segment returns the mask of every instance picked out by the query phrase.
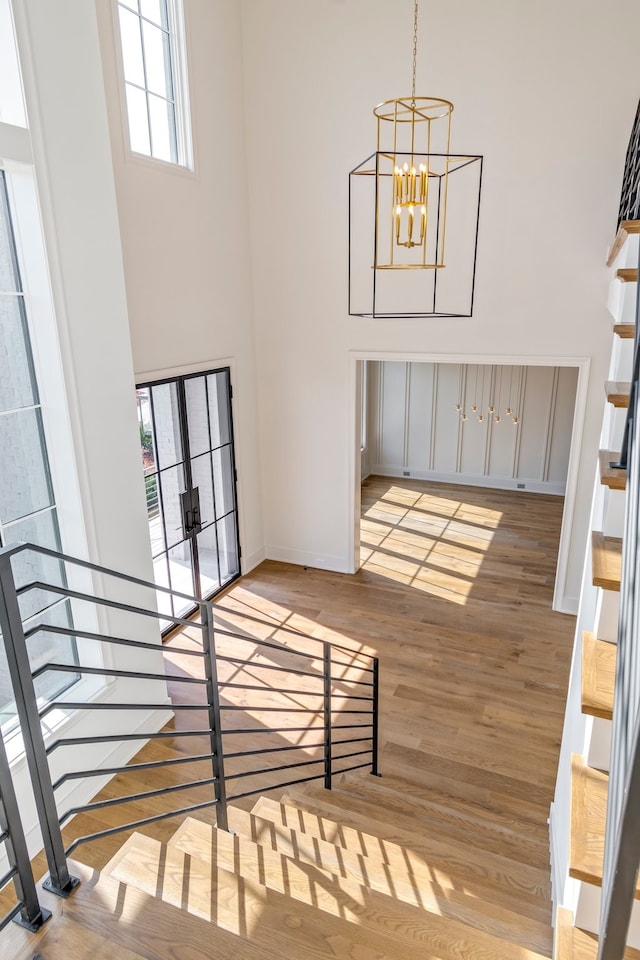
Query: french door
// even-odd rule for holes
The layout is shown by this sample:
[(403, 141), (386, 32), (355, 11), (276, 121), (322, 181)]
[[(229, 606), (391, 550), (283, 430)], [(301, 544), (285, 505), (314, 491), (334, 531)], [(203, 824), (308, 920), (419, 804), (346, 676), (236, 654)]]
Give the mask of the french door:
[[(230, 370), (222, 369), (143, 384), (137, 386), (137, 402), (155, 580), (157, 584), (198, 597), (208, 599), (240, 575), (240, 557), (231, 399)], [(191, 606), (160, 592), (158, 599), (160, 611), (174, 616), (184, 616)]]

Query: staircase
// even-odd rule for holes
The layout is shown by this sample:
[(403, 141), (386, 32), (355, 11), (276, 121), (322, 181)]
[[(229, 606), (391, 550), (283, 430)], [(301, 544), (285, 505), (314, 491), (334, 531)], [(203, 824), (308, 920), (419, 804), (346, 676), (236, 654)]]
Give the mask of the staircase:
[[(564, 833), (558, 810), (564, 809), (568, 839), (567, 879), (557, 881), (559, 856), (556, 852), (556, 901), (573, 904), (574, 911), (559, 909), (556, 919), (555, 960), (585, 960), (599, 956), (599, 932), (602, 928), (602, 890), (608, 881), (605, 875), (605, 842), (613, 842), (607, 831), (610, 777), (615, 749), (612, 740), (612, 723), (616, 710), (625, 715), (635, 709), (623, 685), (616, 680), (620, 657), (616, 641), (622, 636), (627, 647), (637, 643), (628, 605), (635, 601), (628, 599), (624, 623), (619, 631), (621, 584), (632, 599), (635, 564), (635, 543), (625, 544), (630, 556), (624, 584), (623, 541), (635, 524), (624, 519), (629, 510), (627, 492), (628, 470), (617, 468), (625, 441), (626, 406), (637, 403), (631, 379), (636, 377), (634, 356), (637, 318), (638, 247), (639, 221), (623, 221), (607, 263), (613, 269), (609, 309), (614, 319), (610, 370), (605, 389), (607, 403), (603, 419), (598, 475), (594, 492), (590, 557), (585, 567), (557, 790), (552, 819), (552, 833)], [(626, 935), (626, 960), (640, 959), (640, 913), (636, 903)], [(624, 947), (626, 927), (618, 920), (622, 943), (614, 949), (609, 944), (607, 956), (620, 960)], [(619, 783), (624, 783), (625, 772), (615, 772)], [(640, 886), (636, 883), (635, 899), (640, 899)], [(564, 794), (567, 783), (569, 803)], [(622, 673), (635, 668), (624, 666)]]
[(543, 826), (532, 820), (519, 822), (483, 806), (430, 792), (418, 781), (356, 773), (339, 776), (332, 791), (311, 785), (288, 792), (278, 801), (261, 796), (250, 811), (229, 806), (229, 833), (189, 816), (166, 843), (135, 832), (99, 873), (74, 862), (71, 869), (83, 882), (66, 902), (41, 894), (54, 915), (35, 937), (15, 928), (10, 931), (9, 956), (14, 960), (52, 960), (118, 957), (122, 960), (196, 958), (334, 958), (344, 960), (534, 960), (548, 956), (548, 896), (546, 871), (526, 866), (523, 850), (538, 854), (545, 843)]

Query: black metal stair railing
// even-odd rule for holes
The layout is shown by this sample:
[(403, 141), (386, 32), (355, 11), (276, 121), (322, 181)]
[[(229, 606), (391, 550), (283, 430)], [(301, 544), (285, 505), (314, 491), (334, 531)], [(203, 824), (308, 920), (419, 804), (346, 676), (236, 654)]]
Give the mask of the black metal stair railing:
[(0, 878), (0, 894), (4, 893), (12, 883), (15, 893), (16, 903), (0, 916), (0, 931), (13, 919), (31, 931), (36, 932), (51, 914), (39, 904), (36, 888), (17, 800), (12, 781), (3, 738), (0, 735), (0, 849), (4, 854), (7, 869)]
[(640, 623), (640, 435), (637, 429), (640, 411), (640, 298), (636, 295), (636, 322), (633, 371), (620, 463), (611, 465), (627, 469), (625, 519), (620, 594), (613, 724), (606, 823), (598, 960), (623, 960), (640, 862), (640, 687), (640, 647), (638, 643)]
[[(69, 872), (67, 857), (81, 844), (214, 807), (218, 827), (228, 830), (227, 803), (250, 795), (320, 779), (328, 789), (335, 774), (366, 767), (377, 775), (379, 663), (374, 656), (311, 637), (265, 618), (207, 602), (43, 547), (21, 544), (0, 550), (0, 626), (49, 873), (45, 888), (67, 897), (78, 882)], [(39, 909), (23, 836), (12, 826), (13, 848), (21, 902), (14, 912), (34, 922)], [(199, 617), (187, 620), (158, 610), (157, 596), (198, 605)], [(123, 761), (87, 764), (85, 751), (100, 744), (127, 751)], [(60, 637), (74, 639), (77, 656), (42, 659), (42, 650)], [(16, 808), (9, 770), (0, 753), (0, 787), (7, 816)], [(109, 794), (64, 808), (69, 789), (78, 784), (92, 797), (112, 778)], [(53, 674), (69, 675), (74, 681), (64, 694), (48, 698), (45, 682)], [(72, 818), (84, 813), (101, 828), (79, 836)], [(181, 628), (183, 633), (167, 645), (160, 644), (160, 625)], [(150, 770), (162, 771), (163, 784), (151, 790), (143, 781)], [(141, 715), (146, 722), (156, 712), (152, 730), (130, 720)], [(81, 719), (81, 736), (65, 726), (72, 719)], [(68, 611), (56, 620), (54, 599)], [(40, 614), (33, 615), (33, 598), (41, 598)], [(157, 711), (167, 711), (166, 723), (160, 729)], [(33, 666), (34, 648), (39, 651), (39, 665)], [(127, 779), (139, 789), (124, 789)]]

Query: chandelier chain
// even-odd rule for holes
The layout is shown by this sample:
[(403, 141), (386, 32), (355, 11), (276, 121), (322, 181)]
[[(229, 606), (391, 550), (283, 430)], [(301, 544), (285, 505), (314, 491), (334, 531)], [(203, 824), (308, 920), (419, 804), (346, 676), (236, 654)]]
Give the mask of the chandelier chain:
[(415, 106), (416, 86), (417, 49), (418, 29), (418, 0), (414, 0), (414, 22), (413, 45), (413, 59), (412, 82), (412, 105)]

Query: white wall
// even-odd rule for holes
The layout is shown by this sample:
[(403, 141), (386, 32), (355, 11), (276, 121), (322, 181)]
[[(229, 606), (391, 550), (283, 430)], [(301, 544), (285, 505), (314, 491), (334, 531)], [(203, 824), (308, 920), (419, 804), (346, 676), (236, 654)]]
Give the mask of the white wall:
[(124, 265), (132, 349), (137, 382), (231, 363), (238, 475), (240, 533), (245, 571), (263, 558), (263, 543), (256, 382), (253, 334), (248, 212), (246, 183), (247, 165), (244, 135), (242, 57), (239, 5), (233, 0), (188, 0), (184, 5), (195, 168), (193, 172), (133, 155), (128, 146), (118, 63), (113, 0), (96, 0)]
[(475, 315), (470, 319), (372, 321), (347, 317), (347, 172), (375, 149), (374, 104), (410, 90), (412, 3), (375, 0), (243, 0), (244, 67), (255, 308), (264, 486), (266, 550), (271, 556), (349, 569), (350, 448), (350, 418), (355, 406), (349, 394), (349, 355), (392, 351), (402, 355), (588, 357), (592, 363), (570, 555), (568, 597), (574, 604), (578, 595), (608, 352), (605, 255), (613, 236), (624, 157), (637, 101), (636, 37), (640, 24), (640, 9), (634, 0), (570, 0), (529, 4), (466, 0), (454, 4), (422, 4), (417, 90), (454, 101), (452, 147), (485, 155)]
[[(390, 476), (405, 476), (489, 486), (559, 494), (565, 493), (577, 382), (577, 369), (537, 366), (530, 367), (369, 361), (368, 431), (368, 463), (370, 472)], [(488, 415), (489, 404), (495, 405), (495, 415)], [(506, 414), (506, 407), (512, 408), (512, 416)]]

